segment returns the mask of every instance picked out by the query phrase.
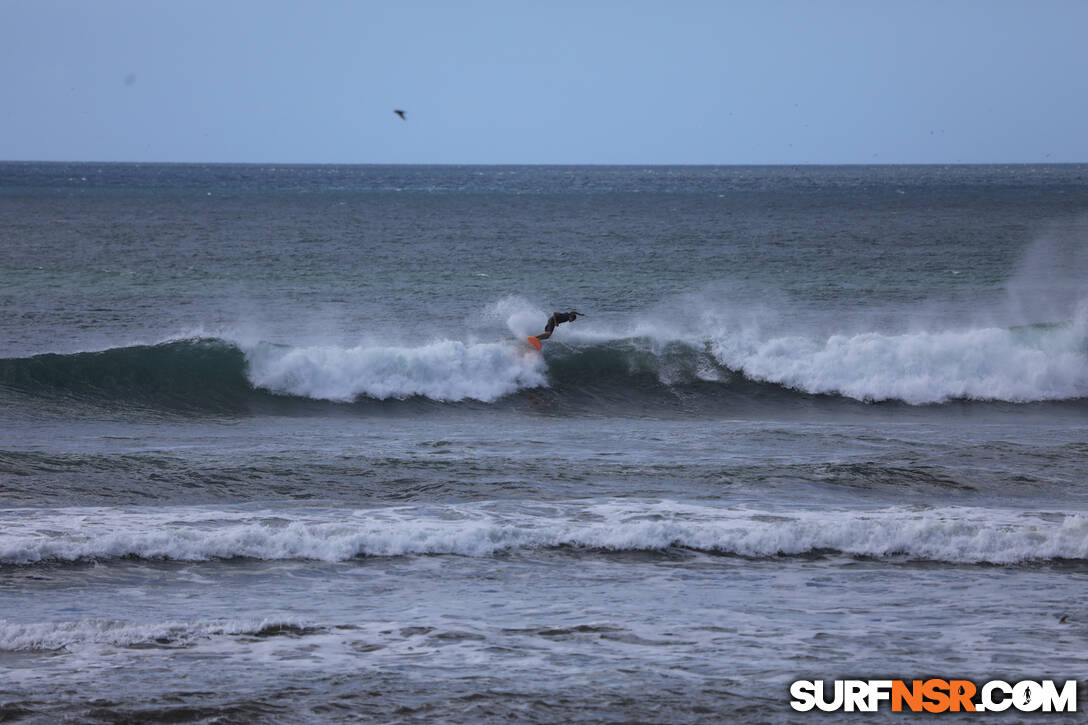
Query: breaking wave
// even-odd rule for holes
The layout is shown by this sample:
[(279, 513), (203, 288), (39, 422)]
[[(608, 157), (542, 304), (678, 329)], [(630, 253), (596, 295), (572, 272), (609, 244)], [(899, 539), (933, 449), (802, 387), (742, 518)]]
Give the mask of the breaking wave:
[(726, 366), (741, 371), (754, 380), (768, 381), (813, 394), (833, 394), (866, 401), (900, 400), (912, 404), (929, 404), (963, 399), (1020, 403), (1088, 398), (1088, 337), (1083, 323), (1012, 328), (978, 328), (959, 331), (921, 332), (894, 335), (870, 332), (853, 335), (833, 335), (820, 341), (791, 336), (764, 340), (724, 339), (711, 344), (715, 358)]
[(489, 556), (501, 553), (562, 549), (613, 552), (648, 552), (678, 549), (755, 558), (836, 554), (849, 556), (972, 564), (1004, 565), (1055, 560), (1088, 560), (1088, 518), (1080, 514), (1034, 513), (970, 507), (916, 508), (901, 507), (843, 511), (727, 509), (667, 501), (622, 501), (520, 505), (496, 503), (390, 508), (352, 511), (250, 512), (176, 508), (148, 510), (95, 509), (11, 510), (0, 514), (5, 523), (0, 539), (0, 562), (7, 565), (125, 559), (196, 561), (240, 559), (345, 561), (357, 558), (417, 555)]
[(731, 411), (748, 399), (795, 404), (800, 396), (820, 396), (867, 402), (897, 401), (916, 406), (967, 400), (1015, 403), (1088, 400), (1088, 325), (1080, 318), (1060, 324), (895, 334), (872, 332), (815, 337), (759, 335), (743, 331), (677, 340), (662, 336), (566, 336), (562, 342), (548, 342), (541, 356), (516, 339), (494, 342), (433, 341), (422, 345), (294, 346), (265, 343), (242, 344), (219, 338), (197, 338), (71, 354), (48, 354), (0, 360), (0, 391), (59, 401), (90, 401), (99, 405), (233, 412), (290, 400), (348, 403), (418, 399), (439, 404), (478, 401), (489, 404), (534, 390), (547, 389), (556, 401), (585, 409), (599, 402), (648, 408), (682, 397), (696, 407)]
[(200, 338), (71, 354), (45, 354), (32, 357), (0, 360), (0, 388), (24, 394), (151, 407), (231, 411), (275, 396), (337, 402), (351, 402), (362, 399), (384, 400), (420, 397), (441, 402), (472, 400), (492, 402), (517, 390), (546, 385), (543, 360), (512, 343), (466, 343), (444, 340), (414, 348), (386, 346), (334, 347), (294, 347), (264, 343), (243, 345), (217, 338)]

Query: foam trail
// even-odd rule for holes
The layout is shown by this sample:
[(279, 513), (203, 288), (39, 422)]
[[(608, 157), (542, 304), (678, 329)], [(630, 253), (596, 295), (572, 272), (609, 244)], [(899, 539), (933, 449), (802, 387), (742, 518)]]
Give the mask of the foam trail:
[(219, 620), (196, 622), (174, 621), (150, 623), (130, 623), (112, 620), (86, 619), (77, 621), (20, 623), (0, 620), (0, 650), (9, 652), (71, 650), (97, 645), (108, 645), (120, 647), (148, 646), (163, 647), (187, 647), (195, 641), (212, 637), (245, 635), (264, 636), (281, 631), (287, 632), (304, 630), (306, 625), (300, 622), (267, 619)]
[(437, 554), (482, 557), (502, 552), (542, 550), (557, 547), (618, 551), (657, 551), (676, 547), (757, 558), (800, 555), (830, 551), (848, 555), (964, 563), (1010, 564), (1061, 559), (1088, 560), (1088, 517), (1081, 514), (1067, 516), (967, 507), (950, 507), (920, 511), (905, 507), (842, 511), (729, 509), (668, 501), (621, 500), (533, 505), (494, 503), (392, 508), (353, 511), (249, 512), (177, 508), (157, 510), (75, 509), (0, 511), (0, 564), (23, 565), (46, 561), (112, 560), (128, 557), (190, 561), (232, 558), (343, 561), (355, 558)]

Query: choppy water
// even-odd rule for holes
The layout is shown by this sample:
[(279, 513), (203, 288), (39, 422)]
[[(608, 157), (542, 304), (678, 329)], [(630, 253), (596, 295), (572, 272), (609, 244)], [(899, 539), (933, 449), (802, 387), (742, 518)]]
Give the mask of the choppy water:
[[(0, 716), (44, 722), (456, 721), (791, 722), (789, 682), (843, 677), (1082, 678), (1088, 660), (1088, 181), (1088, 166), (751, 168), (579, 167), (314, 167), (0, 164)], [(539, 356), (524, 344), (552, 311), (574, 307), (588, 316), (558, 328)]]

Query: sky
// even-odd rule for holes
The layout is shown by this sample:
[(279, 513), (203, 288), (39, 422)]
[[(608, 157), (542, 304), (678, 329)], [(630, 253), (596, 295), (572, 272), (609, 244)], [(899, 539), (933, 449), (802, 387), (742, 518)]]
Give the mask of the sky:
[(677, 0), (606, 2), (591, 0), (501, 0), (429, 2), (405, 0), (0, 0), (0, 160), (297, 163), (571, 164), (795, 164), (1088, 162), (1088, 0)]

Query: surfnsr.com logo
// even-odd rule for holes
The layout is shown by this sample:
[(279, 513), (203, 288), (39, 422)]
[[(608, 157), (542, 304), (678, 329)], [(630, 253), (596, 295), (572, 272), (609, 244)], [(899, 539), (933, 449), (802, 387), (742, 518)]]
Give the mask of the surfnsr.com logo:
[(801, 680), (793, 682), (790, 688), (791, 706), (796, 711), (806, 712), (815, 709), (823, 711), (875, 712), (886, 705), (895, 713), (903, 711), (935, 713), (950, 712), (1001, 712), (1012, 708), (1021, 712), (1077, 712), (1077, 680), (1069, 680), (1059, 684), (1052, 680), (1009, 682), (994, 680), (979, 686), (968, 680), (929, 679), (908, 681), (900, 680), (834, 680), (832, 688), (826, 688), (821, 680)]

